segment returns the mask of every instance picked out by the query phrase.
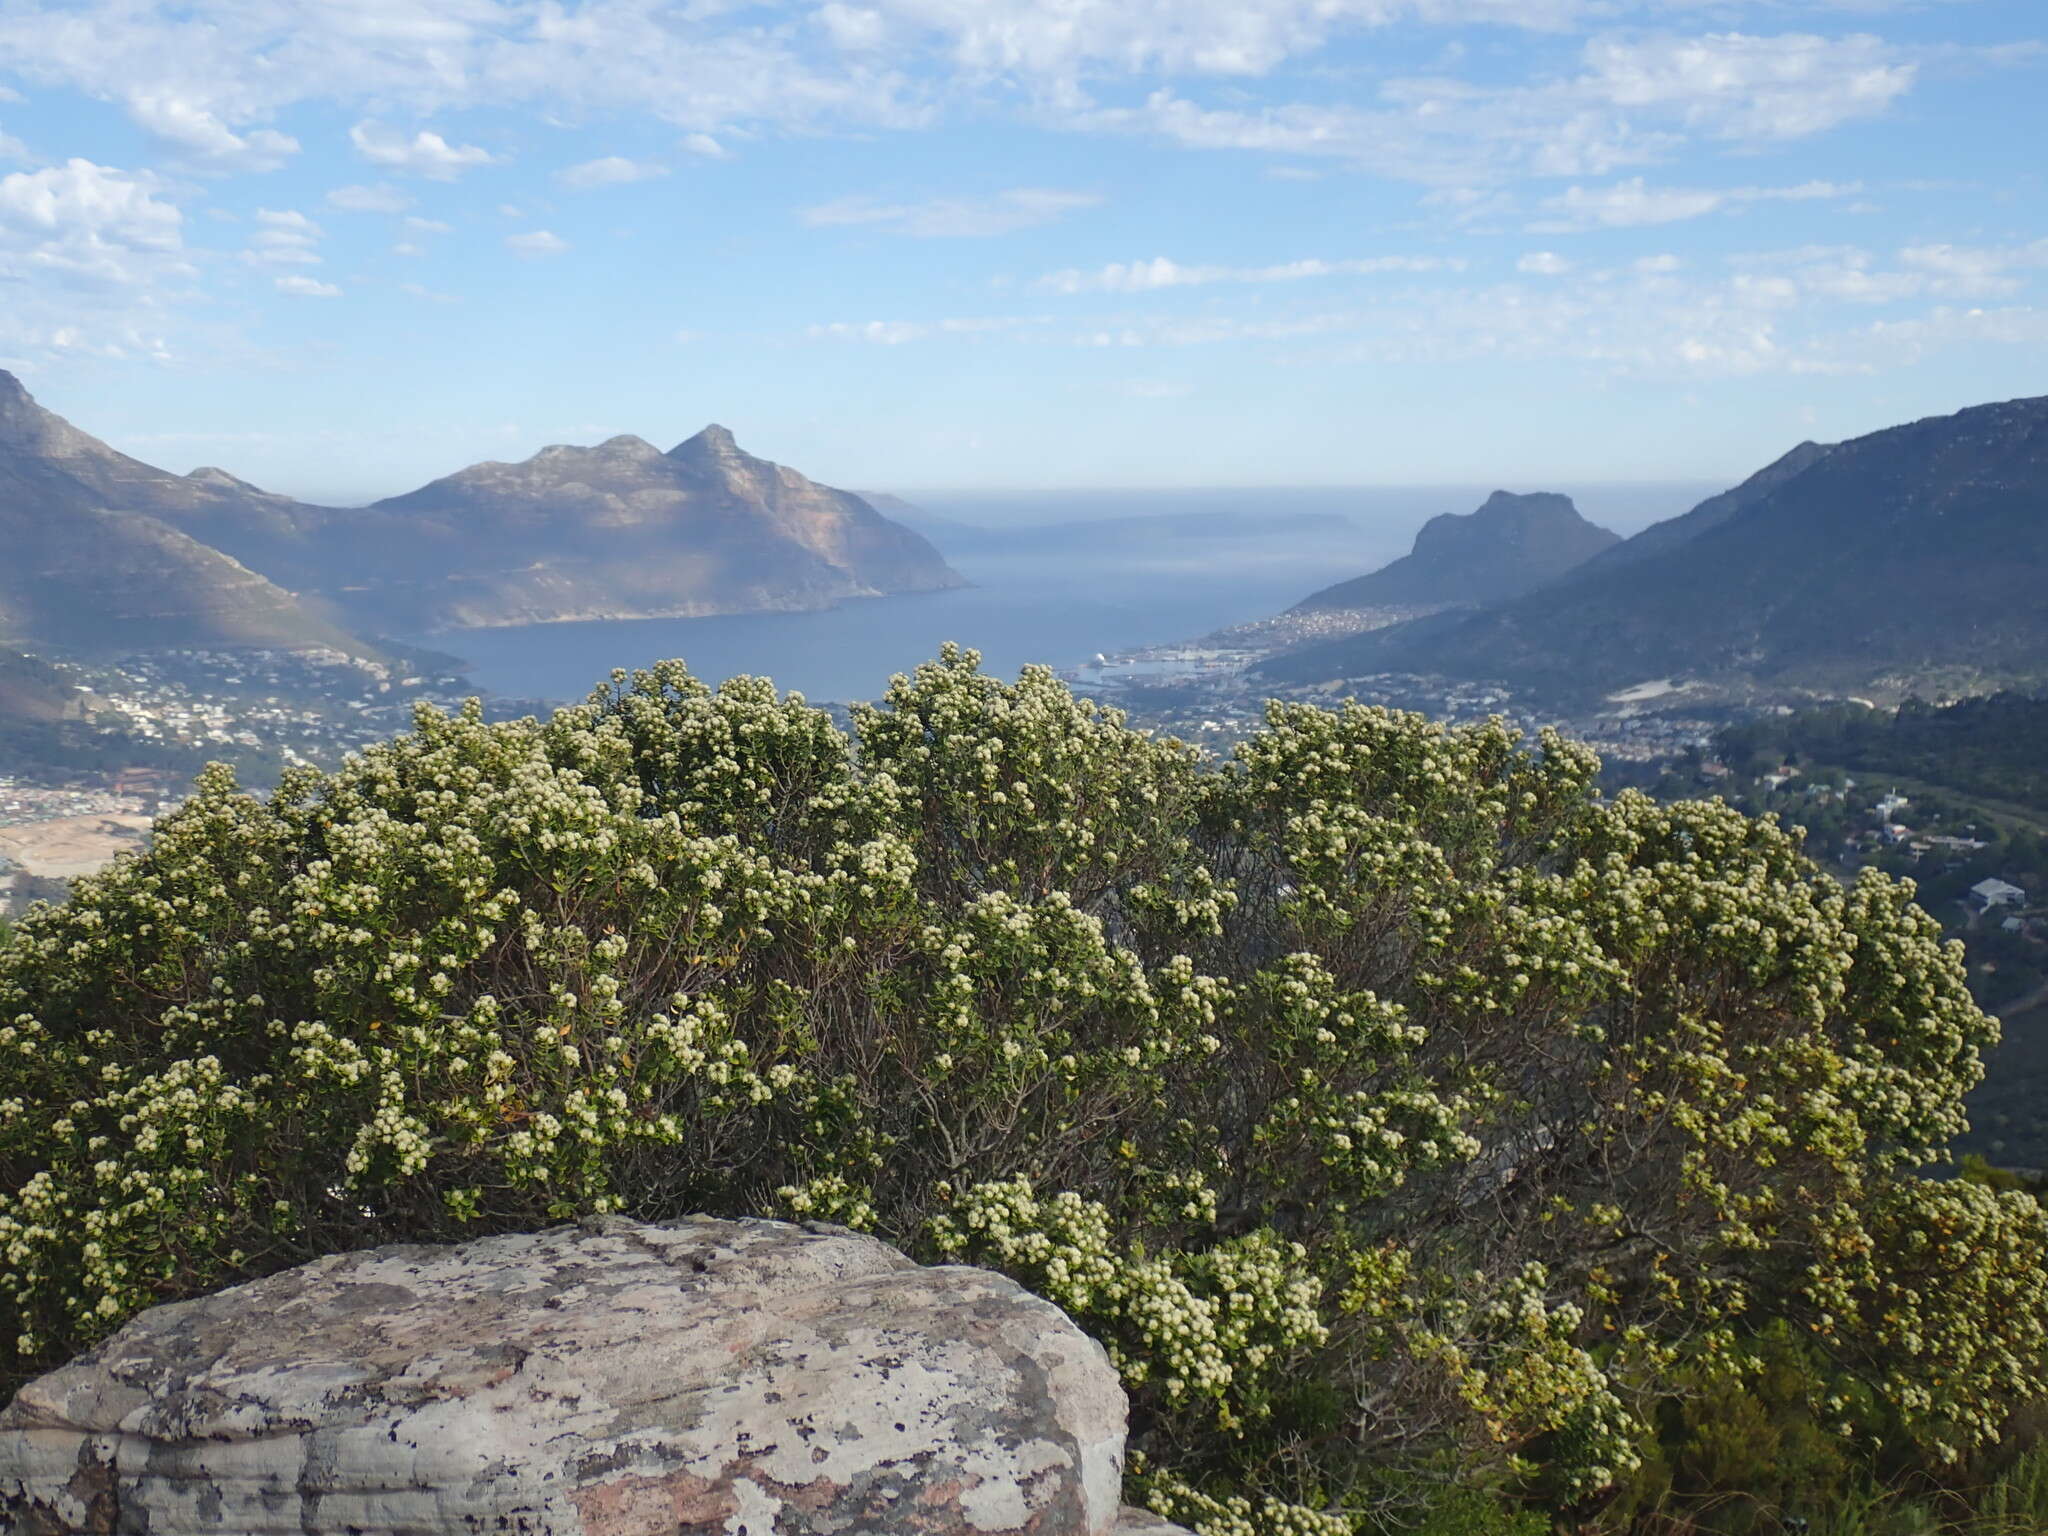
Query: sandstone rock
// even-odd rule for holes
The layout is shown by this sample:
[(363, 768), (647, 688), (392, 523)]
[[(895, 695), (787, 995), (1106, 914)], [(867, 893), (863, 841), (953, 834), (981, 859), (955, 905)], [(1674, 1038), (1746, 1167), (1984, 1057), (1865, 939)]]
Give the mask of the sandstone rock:
[(504, 1532), (544, 1536), (785, 1536), (892, 1532), (1158, 1536), (1153, 1527), (1117, 1523), (1126, 1404), (1105, 1354), (1051, 1305), (984, 1270), (919, 1267), (880, 1242), (832, 1227), (701, 1220), (654, 1226), (614, 1219), (447, 1248), (394, 1247), (326, 1259), (210, 1297), (148, 1311), (90, 1354), (28, 1386), (0, 1416), (0, 1529), (36, 1536), (91, 1532), (377, 1533)]

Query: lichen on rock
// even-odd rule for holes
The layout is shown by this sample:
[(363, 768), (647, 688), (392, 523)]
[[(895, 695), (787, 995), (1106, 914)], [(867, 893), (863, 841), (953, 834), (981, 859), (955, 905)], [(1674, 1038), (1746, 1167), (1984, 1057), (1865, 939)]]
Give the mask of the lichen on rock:
[(750, 1536), (906, 1532), (994, 1536), (1108, 1536), (1118, 1519), (1126, 1402), (1106, 1355), (1055, 1307), (987, 1270), (920, 1267), (879, 1241), (827, 1225), (697, 1219), (657, 1225), (601, 1217), (573, 1226), (446, 1247), (397, 1246), (331, 1257), (198, 1300), (148, 1310), (94, 1351), (29, 1385), (0, 1416), (0, 1527), (39, 1536), (108, 1531), (377, 1532), (395, 1536), (492, 1529), (544, 1536)]

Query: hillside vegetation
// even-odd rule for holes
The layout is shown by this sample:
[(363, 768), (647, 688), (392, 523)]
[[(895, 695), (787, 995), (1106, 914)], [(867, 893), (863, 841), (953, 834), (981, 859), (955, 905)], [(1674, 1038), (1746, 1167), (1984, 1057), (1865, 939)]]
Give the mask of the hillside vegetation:
[(2030, 810), (2048, 822), (2048, 696), (2004, 691), (1941, 705), (1911, 699), (1892, 712), (1845, 704), (1748, 721), (1722, 731), (1716, 744), (1732, 764), (1825, 763), (1869, 774), (1888, 774), (1939, 784), (1961, 793), (1987, 797)]
[[(710, 689), (673, 663), (627, 676), (544, 722), (422, 712), (412, 732), (258, 801), (212, 770), (150, 848), (26, 919), (0, 952), (0, 1305), (19, 1321), (0, 1343), (0, 1374), (46, 1369), (146, 1307), (355, 1245), (530, 1228), (593, 1210), (818, 1217), (877, 1232), (918, 1255), (994, 1265), (1057, 1302), (1105, 1343), (1134, 1395), (1134, 1494), (1207, 1535), (1545, 1530), (1552, 1511), (1588, 1529), (1757, 1531), (1883, 1499), (1874, 1476), (1936, 1492), (1980, 1476), (2042, 1386), (2048, 1225), (2029, 1194), (1929, 1176), (1996, 1031), (1971, 1000), (1958, 955), (1897, 882), (1875, 874), (1844, 890), (1777, 827), (1717, 804), (1598, 798), (1585, 749), (1375, 710), (1281, 705), (1221, 772), (1073, 697), (1042, 669), (1003, 685), (950, 649), (839, 733), (823, 713), (754, 679)], [(2029, 1499), (2030, 1461), (1998, 1487), (2001, 1512)]]

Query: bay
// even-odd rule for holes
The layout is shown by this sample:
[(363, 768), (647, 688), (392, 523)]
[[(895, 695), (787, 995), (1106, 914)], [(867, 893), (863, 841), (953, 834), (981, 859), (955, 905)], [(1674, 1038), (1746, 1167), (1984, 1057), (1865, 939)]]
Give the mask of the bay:
[[(981, 651), (986, 669), (1007, 678), (1028, 662), (1074, 666), (1106, 653), (1182, 640), (1282, 611), (1315, 589), (1369, 570), (1405, 552), (1422, 520), (1444, 511), (1470, 511), (1487, 493), (1471, 486), (1407, 490), (1342, 488), (1194, 493), (1152, 492), (922, 493), (916, 504), (936, 518), (988, 525), (1066, 524), (1044, 551), (985, 555), (947, 550), (943, 525), (927, 530), (971, 586), (946, 592), (854, 601), (826, 611), (578, 623), (472, 630), (420, 638), (422, 642), (466, 659), (472, 682), (493, 694), (524, 699), (577, 699), (616, 669), (679, 657), (701, 678), (762, 675), (817, 702), (878, 698), (894, 673), (908, 671), (952, 640)], [(1227, 509), (1291, 514), (1341, 512), (1350, 526), (1235, 538), (1167, 537), (1135, 551), (1124, 538), (1093, 547), (1075, 520)], [(1645, 487), (1627, 496), (1580, 496), (1589, 514), (1624, 532), (1693, 504), (1701, 491), (1690, 487)]]

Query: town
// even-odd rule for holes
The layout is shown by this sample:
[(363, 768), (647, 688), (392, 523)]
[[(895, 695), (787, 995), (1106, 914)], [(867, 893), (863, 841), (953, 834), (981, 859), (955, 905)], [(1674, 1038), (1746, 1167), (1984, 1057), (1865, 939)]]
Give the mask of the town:
[(1448, 724), (1467, 723), (1498, 717), (1531, 738), (1549, 726), (1590, 744), (1610, 763), (1654, 764), (1705, 744), (1718, 727), (1747, 713), (1750, 706), (1694, 699), (1689, 691), (1663, 682), (1617, 693), (1596, 711), (1563, 714), (1498, 682), (1459, 682), (1402, 672), (1310, 684), (1279, 683), (1252, 673), (1258, 662), (1303, 644), (1376, 629), (1428, 613), (1431, 608), (1383, 608), (1299, 610), (1215, 632), (1196, 640), (1105, 655), (1086, 665), (1058, 669), (1058, 675), (1077, 691), (1123, 710), (1133, 725), (1180, 737), (1223, 755), (1259, 726), (1267, 699), (1297, 699), (1321, 703), (1344, 699), (1425, 713)]
[(11, 729), (0, 743), (0, 914), (62, 894), (64, 881), (98, 870), (119, 853), (143, 847), (154, 818), (179, 806), (197, 769), (210, 760), (227, 761), (250, 788), (265, 789), (289, 766), (333, 767), (347, 754), (405, 728), (419, 702), (453, 706), (469, 694), (451, 658), (422, 655), (387, 663), (320, 647), (302, 650), (165, 650), (108, 664), (54, 663), (77, 696), (59, 720)]

